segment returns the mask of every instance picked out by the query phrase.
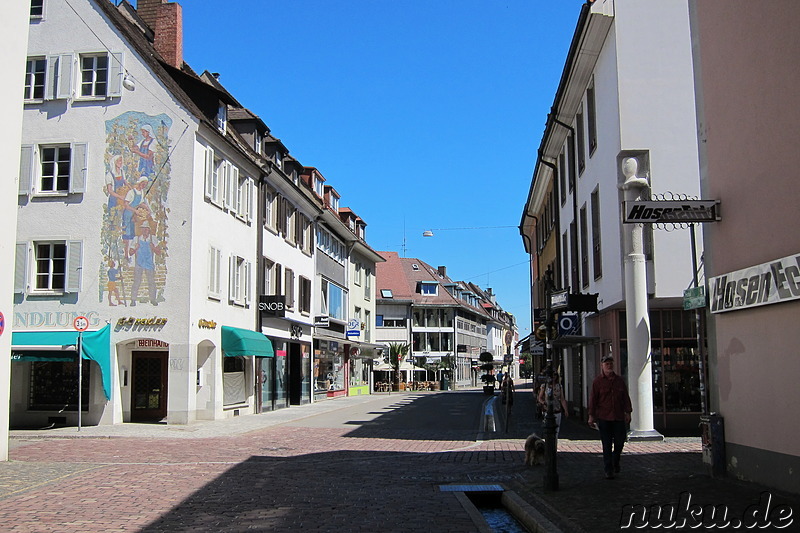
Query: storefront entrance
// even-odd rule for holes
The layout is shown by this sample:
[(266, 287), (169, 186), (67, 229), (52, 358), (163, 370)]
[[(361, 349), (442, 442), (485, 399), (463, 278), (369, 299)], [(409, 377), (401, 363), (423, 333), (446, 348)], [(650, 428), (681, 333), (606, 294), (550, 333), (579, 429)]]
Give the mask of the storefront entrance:
[(132, 351), (132, 374), (131, 421), (140, 422), (159, 422), (167, 416), (167, 366), (168, 352), (156, 351)]

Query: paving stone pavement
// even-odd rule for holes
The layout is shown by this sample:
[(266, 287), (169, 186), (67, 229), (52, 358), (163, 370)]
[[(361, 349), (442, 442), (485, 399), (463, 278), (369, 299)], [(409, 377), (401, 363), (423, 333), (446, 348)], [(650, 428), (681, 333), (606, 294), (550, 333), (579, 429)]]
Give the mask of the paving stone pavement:
[[(74, 427), (45, 431), (12, 431), (10, 462), (0, 464), (0, 532), (137, 531), (312, 531), (393, 531), (480, 532), (453, 493), (440, 490), (441, 485), (497, 483), (519, 495), (565, 531), (619, 531), (624, 505), (677, 505), (682, 493), (691, 493), (694, 503), (728, 506), (730, 517), (739, 517), (769, 489), (731, 480), (715, 480), (706, 474), (701, 461), (699, 438), (674, 438), (661, 442), (628, 443), (618, 479), (604, 480), (598, 435), (576, 421), (566, 421), (558, 444), (559, 491), (543, 492), (543, 467), (523, 466), (523, 439), (537, 424), (523, 388), (510, 415), (507, 434), (501, 406), (495, 401), (500, 431), (491, 434), (475, 430), (432, 428), (429, 420), (419, 419), (419, 427), (388, 428), (380, 425), (345, 427), (318, 425), (316, 415), (348, 408), (403, 409), (414, 402), (458, 399), (479, 409), (484, 400), (480, 391), (397, 394), (344, 398), (258, 415), (180, 427), (130, 424), (85, 428), (77, 435)], [(772, 507), (783, 504), (800, 510), (798, 497), (773, 492)]]

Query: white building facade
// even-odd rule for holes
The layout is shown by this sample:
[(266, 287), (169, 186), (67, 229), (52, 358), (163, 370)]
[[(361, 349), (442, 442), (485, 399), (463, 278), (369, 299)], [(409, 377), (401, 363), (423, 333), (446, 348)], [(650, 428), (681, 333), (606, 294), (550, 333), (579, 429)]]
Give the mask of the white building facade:
[[(587, 407), (588, 390), (599, 369), (600, 355), (610, 353), (617, 356), (617, 371), (628, 376), (625, 306), (626, 298), (623, 263), (629, 226), (622, 224), (621, 162), (630, 156), (638, 159), (640, 175), (648, 179), (653, 199), (700, 196), (696, 133), (692, 118), (695, 114), (688, 8), (686, 1), (666, 2), (607, 0), (584, 4), (551, 112), (547, 120), (523, 221), (527, 249), (533, 255), (534, 307), (546, 308), (543, 278), (548, 267), (553, 274), (555, 290), (598, 295), (598, 313), (580, 313), (576, 330), (564, 333), (553, 343), (553, 363), (561, 367), (570, 404), (577, 413)], [(696, 428), (700, 411), (699, 362), (694, 314), (682, 310), (682, 294), (693, 282), (691, 235), (686, 227), (644, 228), (650, 322), (655, 428), (674, 427)]]
[[(132, 420), (180, 423), (231, 416), (254, 411), (254, 356), (272, 354), (271, 344), (255, 330), (256, 228), (254, 196), (260, 169), (227, 129), (228, 95), (181, 68), (180, 5), (139, 0), (139, 11), (150, 28), (141, 27), (125, 4), (118, 8), (103, 0), (73, 2), (50, 1), (43, 17), (30, 26), (28, 66), (20, 172), (12, 365), (11, 425), (75, 424), (78, 411), (75, 317), (87, 317), (88, 329), (82, 336), (85, 360), (81, 411), (86, 424), (104, 424)], [(213, 110), (201, 111), (192, 98), (216, 101)], [(154, 44), (145, 36), (161, 20)]]

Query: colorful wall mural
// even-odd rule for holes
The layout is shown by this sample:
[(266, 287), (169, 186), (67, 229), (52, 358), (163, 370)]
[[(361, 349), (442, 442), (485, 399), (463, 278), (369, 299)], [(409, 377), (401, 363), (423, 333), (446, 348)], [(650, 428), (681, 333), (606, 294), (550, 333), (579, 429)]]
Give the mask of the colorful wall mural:
[(99, 300), (111, 306), (135, 306), (142, 303), (157, 305), (163, 301), (167, 279), (168, 229), (170, 171), (169, 154), (170, 150), (169, 131), (173, 121), (166, 115), (151, 116), (140, 112), (127, 112), (106, 122), (105, 178), (103, 188), (107, 201), (103, 208), (103, 226), (101, 230), (101, 248), (104, 262), (99, 266), (100, 288)]

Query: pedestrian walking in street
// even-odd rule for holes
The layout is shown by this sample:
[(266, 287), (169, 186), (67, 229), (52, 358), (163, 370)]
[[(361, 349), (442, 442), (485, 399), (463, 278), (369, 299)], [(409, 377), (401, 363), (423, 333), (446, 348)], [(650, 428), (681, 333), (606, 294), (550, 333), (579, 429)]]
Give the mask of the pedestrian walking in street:
[(552, 409), (556, 419), (556, 438), (558, 438), (561, 422), (562, 415), (567, 418), (569, 417), (567, 405), (559, 379), (559, 374), (556, 372), (551, 372), (547, 383), (543, 384), (540, 389), (538, 395), (538, 403), (543, 406), (545, 416), (549, 408), (548, 401), (552, 405)]
[(503, 404), (513, 405), (514, 397), (514, 383), (512, 378), (506, 373), (501, 384), (501, 399)]
[(632, 405), (626, 384), (622, 378), (614, 372), (614, 360), (612, 356), (607, 355), (602, 358), (601, 373), (594, 379), (589, 399), (589, 413), (588, 422), (590, 426), (599, 429), (603, 450), (604, 471), (607, 479), (613, 479), (616, 473), (620, 473), (620, 460), (626, 436), (627, 426), (631, 420)]

